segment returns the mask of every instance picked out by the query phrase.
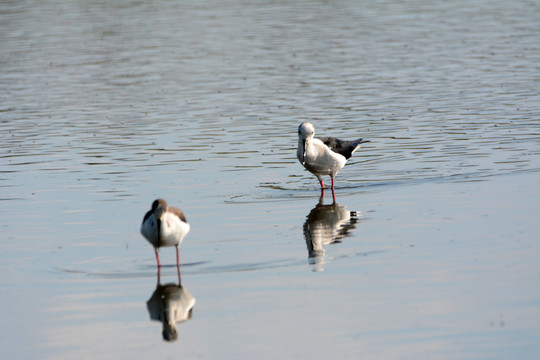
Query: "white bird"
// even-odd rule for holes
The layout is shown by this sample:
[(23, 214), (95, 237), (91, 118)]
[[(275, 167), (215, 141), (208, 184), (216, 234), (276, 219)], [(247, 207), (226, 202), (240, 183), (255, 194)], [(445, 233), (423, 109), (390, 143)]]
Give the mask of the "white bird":
[(298, 141), (297, 158), (304, 167), (318, 178), (322, 190), (324, 190), (324, 184), (322, 178), (323, 174), (331, 176), (331, 187), (334, 191), (334, 179), (338, 172), (342, 169), (346, 162), (359, 147), (361, 143), (370, 142), (361, 138), (351, 141), (346, 141), (331, 137), (314, 137), (315, 131), (314, 126), (308, 122), (303, 122), (298, 129)]
[(187, 222), (183, 212), (179, 209), (174, 207), (168, 206), (165, 200), (158, 199), (153, 202), (152, 207), (144, 216), (140, 230), (142, 235), (153, 245), (155, 252), (158, 268), (161, 267), (158, 251), (160, 247), (165, 247), (176, 246), (176, 254), (177, 266), (179, 269), (179, 248), (184, 238), (190, 230), (190, 226)]

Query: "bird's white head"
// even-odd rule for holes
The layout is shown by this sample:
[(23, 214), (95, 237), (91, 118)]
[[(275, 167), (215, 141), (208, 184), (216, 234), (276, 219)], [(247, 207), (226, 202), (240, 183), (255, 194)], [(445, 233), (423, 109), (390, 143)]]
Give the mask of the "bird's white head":
[(305, 165), (306, 146), (306, 142), (311, 140), (314, 136), (315, 132), (314, 126), (309, 122), (305, 122), (301, 123), (298, 129), (299, 145), (297, 156), (302, 165)]
[(315, 131), (314, 127), (311, 123), (306, 121), (306, 122), (301, 123), (298, 129), (298, 134), (299, 138), (303, 140), (307, 140), (313, 138)]

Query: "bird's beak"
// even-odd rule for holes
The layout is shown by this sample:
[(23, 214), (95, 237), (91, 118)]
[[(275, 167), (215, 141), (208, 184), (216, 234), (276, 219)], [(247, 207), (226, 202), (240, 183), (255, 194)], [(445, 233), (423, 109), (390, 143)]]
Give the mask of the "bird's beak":
[(302, 156), (301, 161), (302, 165), (305, 165), (306, 146), (306, 140), (303, 140), (302, 152)]
[(156, 219), (162, 221), (164, 217), (165, 213), (165, 208), (161, 207), (158, 207), (154, 212)]

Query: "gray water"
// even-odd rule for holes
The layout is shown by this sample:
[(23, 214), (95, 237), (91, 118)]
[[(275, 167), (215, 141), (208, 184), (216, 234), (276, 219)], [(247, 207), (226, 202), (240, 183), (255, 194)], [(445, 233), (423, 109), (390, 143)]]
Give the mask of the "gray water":
[[(540, 4), (537, 1), (3, 1), (0, 5), (0, 358), (93, 359), (148, 358), (258, 359), (537, 359), (540, 353)], [(160, 285), (152, 247), (138, 233), (143, 215), (158, 196), (183, 210), (192, 227), (181, 248), (181, 287), (178, 287), (174, 249), (162, 249), (161, 285), (185, 305), (193, 298), (192, 316), (177, 324), (177, 341), (164, 342), (156, 298), (166, 297)], [(327, 189), (322, 199), (317, 180), (296, 161), (297, 124), (311, 120), (318, 134), (348, 139), (363, 137), (372, 141), (359, 149), (336, 178), (336, 204)]]

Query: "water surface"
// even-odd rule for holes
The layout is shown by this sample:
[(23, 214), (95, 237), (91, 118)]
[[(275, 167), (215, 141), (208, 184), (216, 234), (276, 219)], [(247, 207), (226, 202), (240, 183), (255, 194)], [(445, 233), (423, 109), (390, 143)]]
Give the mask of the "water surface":
[[(540, 6), (535, 2), (476, 2), (238, 1), (96, 2), (29, 1), (0, 3), (0, 214), (1, 240), (0, 353), (2, 358), (124, 358), (173, 357), (216, 359), (261, 358), (407, 358), (536, 359), (539, 353), (540, 319), (540, 94)], [(297, 125), (311, 120), (318, 134), (372, 140), (356, 153), (336, 179), (336, 204), (328, 190), (321, 200), (317, 180), (295, 160)], [(137, 231), (143, 216), (157, 196), (183, 209), (192, 228), (182, 247), (182, 290), (174, 266), (164, 267), (158, 282), (153, 251)], [(191, 318), (177, 324), (178, 340), (165, 343), (161, 325), (146, 303), (168, 284), (174, 299), (196, 299)], [(161, 250), (162, 262), (170, 266), (176, 260), (173, 249)]]

